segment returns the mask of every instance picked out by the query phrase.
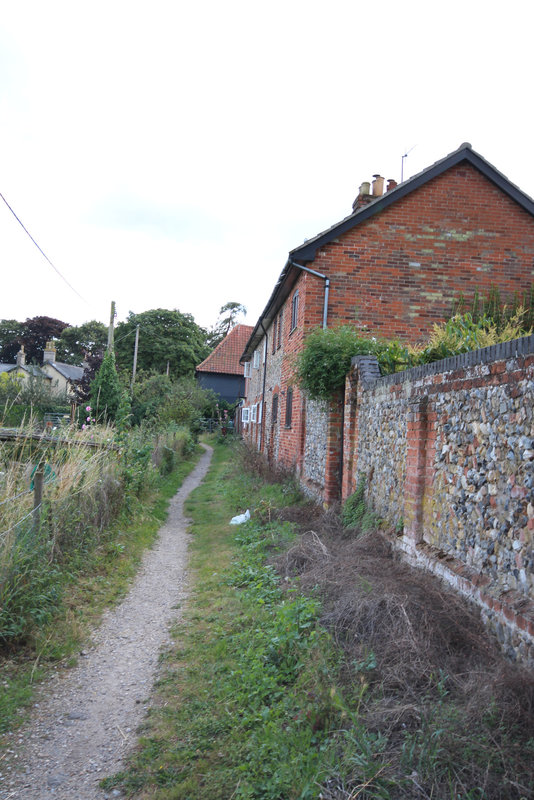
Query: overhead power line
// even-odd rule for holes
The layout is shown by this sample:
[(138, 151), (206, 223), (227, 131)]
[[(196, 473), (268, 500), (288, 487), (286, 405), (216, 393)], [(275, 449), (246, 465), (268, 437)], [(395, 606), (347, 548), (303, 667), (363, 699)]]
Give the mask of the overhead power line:
[(49, 264), (59, 276), (67, 285), (83, 302), (87, 303), (88, 301), (73, 287), (52, 262), (44, 252), (17, 215), (1, 192), (0, 197), (28, 236), (39, 251)]

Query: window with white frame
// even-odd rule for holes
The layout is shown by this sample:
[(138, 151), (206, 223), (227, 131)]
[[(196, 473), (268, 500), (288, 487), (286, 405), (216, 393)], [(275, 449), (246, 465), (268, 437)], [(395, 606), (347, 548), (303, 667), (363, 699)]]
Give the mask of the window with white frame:
[(241, 419), (243, 423), (247, 423), (249, 422), (250, 414), (250, 410), (248, 407), (244, 407), (241, 411)]
[(244, 377), (246, 378), (250, 378), (251, 374), (251, 362), (249, 361), (244, 363)]
[(250, 421), (254, 423), (258, 422), (257, 421), (257, 404), (255, 404), (251, 406), (250, 411)]
[(257, 423), (261, 425), (262, 419), (262, 413), (263, 403), (261, 402), (257, 404)]
[(255, 349), (253, 356), (253, 367), (255, 368), (259, 368), (260, 364), (260, 354), (259, 350)]

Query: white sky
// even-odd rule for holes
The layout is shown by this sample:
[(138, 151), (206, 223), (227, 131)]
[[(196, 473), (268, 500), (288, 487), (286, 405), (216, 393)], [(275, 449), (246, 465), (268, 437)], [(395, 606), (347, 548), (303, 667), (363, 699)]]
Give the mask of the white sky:
[(247, 324), (254, 324), (267, 301), (289, 250), (349, 214), (360, 183), (377, 173), (400, 180), (401, 154), (413, 147), (405, 163), (405, 179), (467, 142), (529, 195), (534, 195), (533, 4), (530, 0), (450, 0), (446, 2), (410, 0), (293, 0), (271, 1), (96, 0), (90, 4), (66, 0), (19, 0), (3, 4), (0, 22), (0, 190), (53, 263), (84, 298), (82, 302), (52, 270), (0, 200), (0, 318), (57, 317), (74, 325), (95, 318), (107, 323), (111, 299), (117, 302), (118, 318), (159, 306), (191, 313), (200, 325), (212, 326), (221, 305), (231, 300), (248, 306)]

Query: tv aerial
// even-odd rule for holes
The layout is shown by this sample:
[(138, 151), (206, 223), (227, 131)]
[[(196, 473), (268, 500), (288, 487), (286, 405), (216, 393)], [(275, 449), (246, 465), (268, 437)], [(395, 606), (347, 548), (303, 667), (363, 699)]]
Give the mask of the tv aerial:
[(401, 183), (403, 182), (404, 166), (404, 161), (412, 151), (417, 145), (413, 145), (410, 149), (407, 149), (405, 153), (402, 155), (401, 160)]

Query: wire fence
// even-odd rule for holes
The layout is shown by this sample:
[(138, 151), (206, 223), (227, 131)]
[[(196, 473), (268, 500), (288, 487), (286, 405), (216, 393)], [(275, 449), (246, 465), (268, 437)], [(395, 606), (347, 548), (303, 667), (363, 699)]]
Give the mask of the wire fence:
[(42, 503), (39, 503), (28, 513), (6, 530), (0, 533), (0, 541), (2, 541), (6, 538), (8, 534), (14, 530), (23, 522), (27, 519), (34, 516), (35, 514), (39, 512), (42, 506)]
[[(44, 485), (47, 481), (44, 475), (44, 471), (38, 468), (46, 462), (42, 461), (37, 464), (32, 474), (35, 478), (33, 488), (25, 489), (0, 501), (0, 507), (14, 503), (21, 498), (27, 495), (34, 495), (34, 504), (32, 510), (26, 514), (6, 529), (0, 532), (0, 542), (4, 541), (9, 533), (16, 529), (20, 524), (32, 516), (37, 524), (43, 503), (42, 498)], [(85, 463), (73, 474), (69, 476), (69, 480), (72, 486), (94, 465), (94, 456), (91, 456), (90, 461)], [(69, 491), (68, 496), (69, 500), (73, 497), (82, 493), (90, 491), (101, 481), (100, 477), (91, 483), (80, 486), (73, 491)], [(47, 506), (57, 502), (62, 502), (65, 498), (48, 494), (46, 500)]]

